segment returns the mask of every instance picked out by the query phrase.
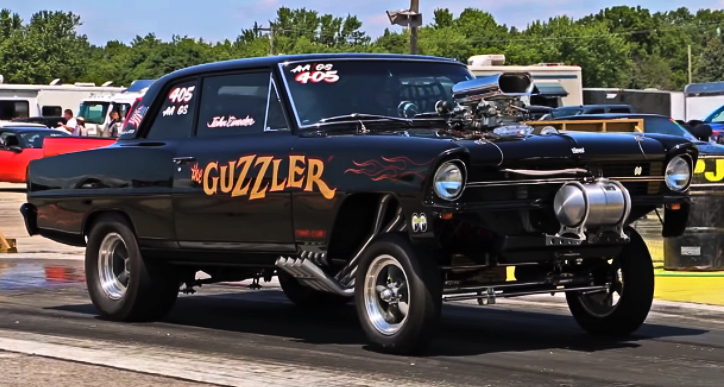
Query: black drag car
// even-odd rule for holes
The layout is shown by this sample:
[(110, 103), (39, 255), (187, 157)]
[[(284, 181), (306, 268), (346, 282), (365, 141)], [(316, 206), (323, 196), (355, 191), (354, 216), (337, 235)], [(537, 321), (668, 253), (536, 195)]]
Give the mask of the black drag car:
[[(161, 318), (171, 309), (178, 294), (205, 283), (253, 279), (254, 286), (277, 275), (285, 295), (301, 308), (336, 308), (354, 298), (361, 325), (372, 345), (390, 352), (409, 353), (422, 348), (436, 331), (443, 300), (477, 299), (482, 303), (494, 303), (496, 298), (565, 292), (573, 316), (587, 332), (598, 335), (627, 335), (645, 321), (652, 302), (654, 285), (652, 261), (643, 239), (628, 225), (659, 206), (666, 206), (664, 235), (681, 235), (689, 213), (687, 192), (698, 151), (690, 141), (668, 135), (560, 133), (551, 128), (537, 135), (524, 123), (528, 115), (520, 99), (532, 91), (530, 75), (516, 72), (475, 79), (462, 63), (432, 57), (347, 54), (257, 58), (210, 64), (177, 71), (152, 84), (116, 145), (37, 160), (29, 166), (28, 203), (21, 208), (29, 232), (67, 244), (86, 247), (86, 279), (92, 302), (104, 317), (122, 322)], [(506, 268), (515, 266), (515, 280), (506, 278)], [(197, 271), (206, 272), (211, 278), (196, 280)]]

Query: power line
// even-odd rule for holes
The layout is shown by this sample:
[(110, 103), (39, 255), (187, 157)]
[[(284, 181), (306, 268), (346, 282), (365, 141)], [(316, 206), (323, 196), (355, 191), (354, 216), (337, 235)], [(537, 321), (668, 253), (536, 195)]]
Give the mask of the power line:
[[(546, 41), (568, 40), (591, 39), (597, 39), (607, 37), (627, 36), (651, 33), (663, 33), (674, 32), (691, 28), (703, 28), (724, 25), (724, 20), (717, 22), (692, 24), (672, 25), (672, 28), (660, 28), (641, 30), (625, 31), (606, 33), (591, 35), (567, 36), (543, 36), (527, 38), (484, 39), (467, 38), (462, 41), (465, 43), (492, 43), (523, 42)], [(319, 35), (319, 37), (325, 37), (321, 31), (299, 29), (297, 28), (275, 28), (275, 32), (284, 32)], [(449, 40), (433, 39), (423, 39), (427, 42), (440, 42), (449, 43)]]

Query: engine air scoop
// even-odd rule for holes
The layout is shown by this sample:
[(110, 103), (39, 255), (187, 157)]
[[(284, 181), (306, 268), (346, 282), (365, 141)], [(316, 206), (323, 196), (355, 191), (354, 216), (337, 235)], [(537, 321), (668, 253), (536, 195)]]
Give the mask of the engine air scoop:
[(592, 183), (571, 182), (563, 185), (556, 194), (554, 200), (554, 212), (562, 228), (556, 236), (575, 235), (581, 240), (586, 240), (585, 232), (590, 231), (600, 234), (606, 231), (615, 231), (622, 239), (628, 239), (623, 230), (631, 209), (631, 200), (628, 190), (619, 182), (601, 178)]

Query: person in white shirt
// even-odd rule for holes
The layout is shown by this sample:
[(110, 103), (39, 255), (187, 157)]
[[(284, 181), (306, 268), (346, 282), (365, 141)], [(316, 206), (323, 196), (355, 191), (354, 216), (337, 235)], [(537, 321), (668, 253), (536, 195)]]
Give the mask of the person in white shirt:
[(77, 117), (77, 120), (76, 118), (77, 123), (74, 130), (72, 134), (73, 136), (86, 137), (88, 136), (87, 130), (85, 126), (85, 122), (83, 118), (81, 117)]
[(67, 108), (64, 112), (64, 116), (66, 120), (66, 121), (65, 125), (63, 122), (58, 122), (58, 129), (64, 129), (69, 132), (75, 135), (77, 124), (75, 117), (74, 119), (72, 110), (68, 109)]

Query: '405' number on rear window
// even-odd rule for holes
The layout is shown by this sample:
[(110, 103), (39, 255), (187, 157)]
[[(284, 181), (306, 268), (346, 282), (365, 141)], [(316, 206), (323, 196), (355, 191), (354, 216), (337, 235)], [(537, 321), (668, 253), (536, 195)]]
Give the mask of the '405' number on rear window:
[(169, 100), (173, 103), (177, 103), (188, 102), (193, 98), (193, 93), (195, 89), (195, 85), (187, 88), (176, 88), (171, 92), (169, 96)]
[(334, 83), (340, 80), (336, 70), (332, 70), (330, 71), (322, 71), (306, 72), (298, 74), (295, 79), (298, 82), (305, 84), (309, 82), (318, 83), (323, 81), (329, 83)]

